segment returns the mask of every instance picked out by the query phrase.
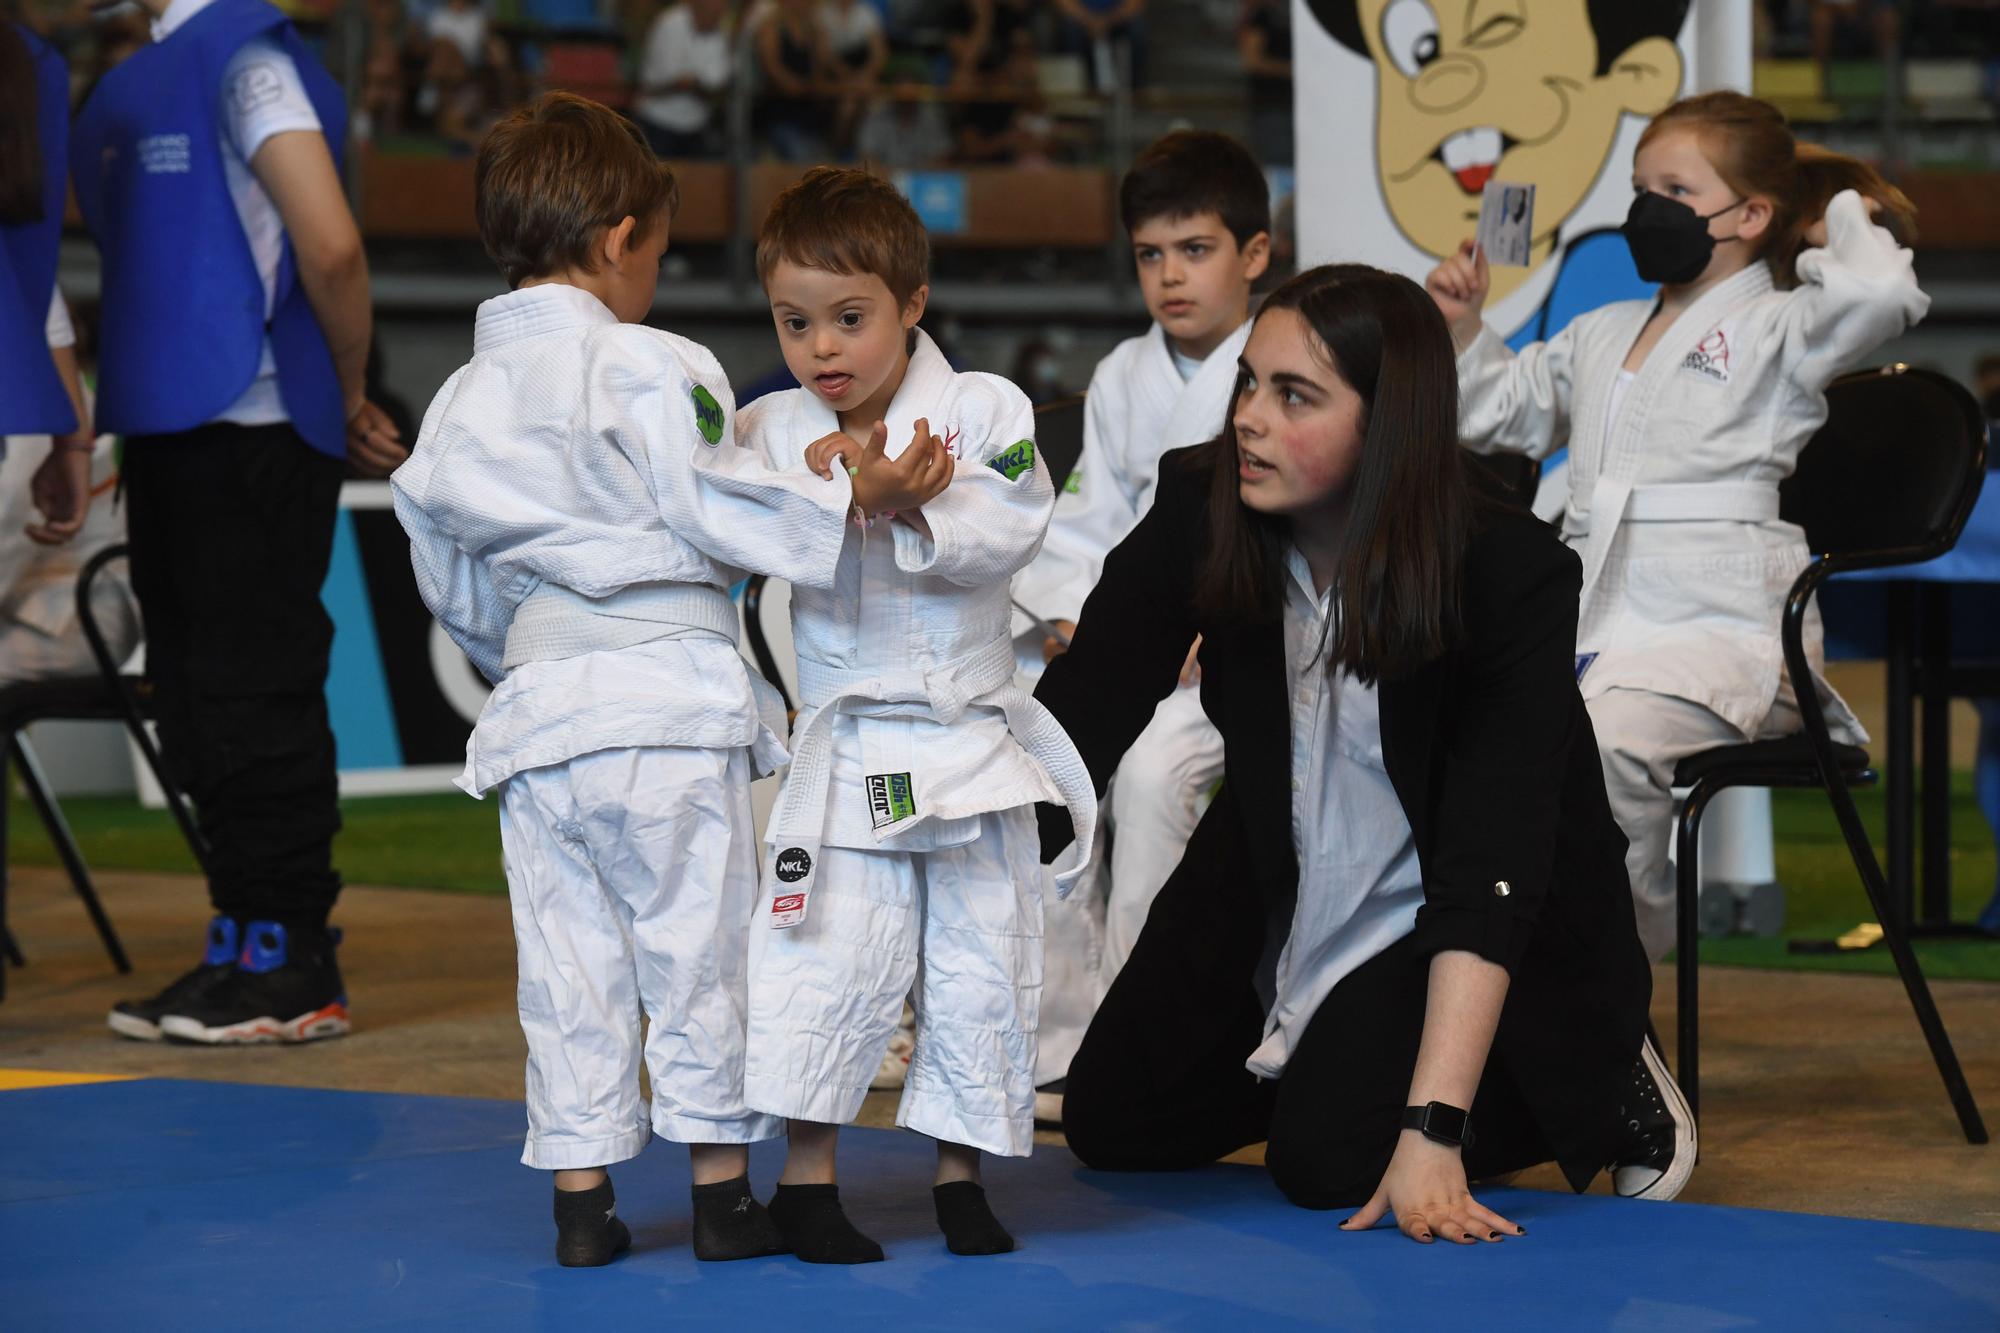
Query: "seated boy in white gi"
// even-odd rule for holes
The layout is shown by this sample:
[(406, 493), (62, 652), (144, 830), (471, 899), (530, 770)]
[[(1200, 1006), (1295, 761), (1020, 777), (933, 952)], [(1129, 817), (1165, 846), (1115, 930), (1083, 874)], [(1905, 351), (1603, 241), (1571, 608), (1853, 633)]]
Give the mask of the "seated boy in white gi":
[(775, 467), (832, 471), (888, 444), (908, 455), (942, 443), (958, 462), (949, 487), (923, 506), (861, 504), (831, 587), (797, 587), (791, 601), (802, 708), (794, 732), (794, 761), (767, 834), (771, 873), (752, 937), (746, 1099), (752, 1108), (791, 1119), (789, 1156), (770, 1213), (798, 1257), (823, 1264), (880, 1261), (882, 1248), (850, 1225), (839, 1205), (833, 1160), (838, 1125), (856, 1116), (909, 995), (917, 1015), (916, 1038), (897, 1123), (938, 1140), (935, 1207), (950, 1250), (962, 1254), (1004, 1253), (1015, 1244), (988, 1208), (980, 1182), (980, 1152), (1023, 1157), (1030, 1151), (1042, 941), (1041, 874), (1034, 802), (1068, 804), (1078, 843), (1057, 884), (1066, 889), (1087, 857), (1096, 804), (1084, 767), (1059, 725), (1014, 686), (1007, 582), (1039, 549), (1054, 497), (1034, 449), (1032, 406), (1017, 387), (991, 374), (956, 374), (918, 325), (928, 294), (928, 238), (912, 207), (887, 182), (850, 169), (817, 168), (776, 200), (761, 230), (756, 258), (787, 365), (804, 387), (749, 404), (737, 423), (741, 440)]
[[(911, 483), (914, 473), (949, 474), (943, 450), (890, 463), (878, 449), (830, 482), (796, 470), (779, 476), (733, 442), (733, 395), (715, 358), (697, 343), (638, 324), (651, 307), (676, 195), (673, 177), (629, 124), (596, 103), (554, 92), (503, 122), (483, 142), (476, 169), (481, 237), (513, 290), (479, 306), (473, 360), (447, 380), (428, 410), (414, 454), (391, 479), (424, 602), (495, 688), (476, 725), (459, 785), (475, 795), (501, 788), (500, 826), (519, 954), (519, 1005), (528, 1047), (526, 1165), (554, 1171), (559, 1263), (601, 1265), (630, 1244), (605, 1166), (637, 1156), (653, 1133), (691, 1145), (696, 1257), (724, 1260), (783, 1252), (783, 1240), (749, 1190), (746, 1144), (777, 1135), (779, 1122), (746, 1107), (742, 1086), (747, 938), (758, 880), (749, 783), (785, 760), (776, 692), (747, 669), (735, 646), (739, 615), (727, 592), (745, 565), (807, 585), (831, 586), (850, 508), (919, 505), (943, 484)], [(639, 1091), (641, 1010), (651, 1022), (643, 1053), (653, 1082), (650, 1121)]]

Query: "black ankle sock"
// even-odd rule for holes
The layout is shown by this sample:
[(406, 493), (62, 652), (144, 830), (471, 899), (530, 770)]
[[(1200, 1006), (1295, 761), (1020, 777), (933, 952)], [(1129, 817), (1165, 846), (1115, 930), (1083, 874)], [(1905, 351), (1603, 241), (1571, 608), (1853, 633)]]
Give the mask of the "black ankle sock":
[(884, 1254), (880, 1245), (855, 1229), (840, 1206), (836, 1184), (788, 1185), (779, 1184), (769, 1208), (769, 1214), (794, 1254), (804, 1262), (830, 1264), (853, 1264), (883, 1261)]
[(729, 1261), (787, 1253), (786, 1241), (763, 1205), (752, 1196), (748, 1174), (730, 1180), (692, 1187), (693, 1209), (693, 1248), (696, 1258), (705, 1261)]
[(582, 1191), (555, 1190), (554, 1195), (554, 1215), (558, 1233), (556, 1249), (558, 1262), (564, 1266), (601, 1266), (630, 1246), (629, 1228), (615, 1215), (615, 1197), (609, 1178), (598, 1186)]
[(1008, 1253), (1017, 1248), (1014, 1239), (997, 1220), (989, 1207), (982, 1186), (972, 1181), (955, 1181), (934, 1186), (933, 1190), (937, 1219), (951, 1253), (963, 1255), (986, 1255)]

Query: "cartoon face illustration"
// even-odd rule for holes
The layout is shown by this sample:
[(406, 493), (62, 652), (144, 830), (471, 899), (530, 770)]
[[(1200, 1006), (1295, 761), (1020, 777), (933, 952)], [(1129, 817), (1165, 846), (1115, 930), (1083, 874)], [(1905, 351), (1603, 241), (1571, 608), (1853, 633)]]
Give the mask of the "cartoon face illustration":
[(1674, 100), (1685, 72), (1675, 40), (1691, 0), (1307, 0), (1329, 35), (1375, 62), (1377, 77), (1375, 136), (1378, 180), (1396, 226), (1412, 243), (1436, 258), (1449, 254), (1476, 228), (1484, 183), (1493, 178), (1537, 186), (1530, 267), (1495, 269), (1493, 295), (1503, 297), (1552, 253), (1559, 229), (1589, 193), (1602, 171), (1625, 114), (1652, 116)]

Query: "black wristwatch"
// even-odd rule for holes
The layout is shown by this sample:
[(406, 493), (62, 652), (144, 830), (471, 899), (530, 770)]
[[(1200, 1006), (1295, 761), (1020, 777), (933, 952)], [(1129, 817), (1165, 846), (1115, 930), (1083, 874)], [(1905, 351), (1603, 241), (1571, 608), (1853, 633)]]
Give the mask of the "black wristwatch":
[(1472, 1146), (1474, 1136), (1470, 1116), (1466, 1110), (1433, 1100), (1425, 1105), (1405, 1107), (1401, 1128), (1418, 1130), (1427, 1138), (1444, 1145), (1463, 1149)]

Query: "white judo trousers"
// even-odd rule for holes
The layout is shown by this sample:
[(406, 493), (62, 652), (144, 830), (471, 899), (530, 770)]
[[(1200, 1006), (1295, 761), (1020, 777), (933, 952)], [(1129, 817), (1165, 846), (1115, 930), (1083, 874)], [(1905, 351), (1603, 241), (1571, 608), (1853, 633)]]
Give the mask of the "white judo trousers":
[[(638, 1155), (652, 1134), (682, 1143), (751, 1143), (781, 1134), (782, 1121), (746, 1107), (743, 1065), (750, 921), (758, 899), (759, 854), (750, 806), (751, 760), (744, 748), (651, 747), (605, 750), (513, 775), (502, 785), (501, 834), (519, 962), (518, 1005), (527, 1045), (526, 1096), (529, 1130), (522, 1161), (541, 1170), (608, 1166)], [(649, 1022), (643, 1053), (651, 1084), (650, 1116), (640, 1088), (641, 1012)]]
[(1028, 1156), (1032, 1147), (1036, 1041), (1042, 985), (1043, 877), (1034, 809), (1024, 806), (981, 815), (977, 837), (958, 846), (913, 853), (824, 846), (805, 920), (785, 930), (753, 925), (750, 946), (753, 973), (745, 1096), (750, 1103), (794, 1119), (845, 1125), (858, 1114), (908, 997), (916, 1013), (915, 1042), (896, 1124), (937, 1139), (1004, 1156)]

